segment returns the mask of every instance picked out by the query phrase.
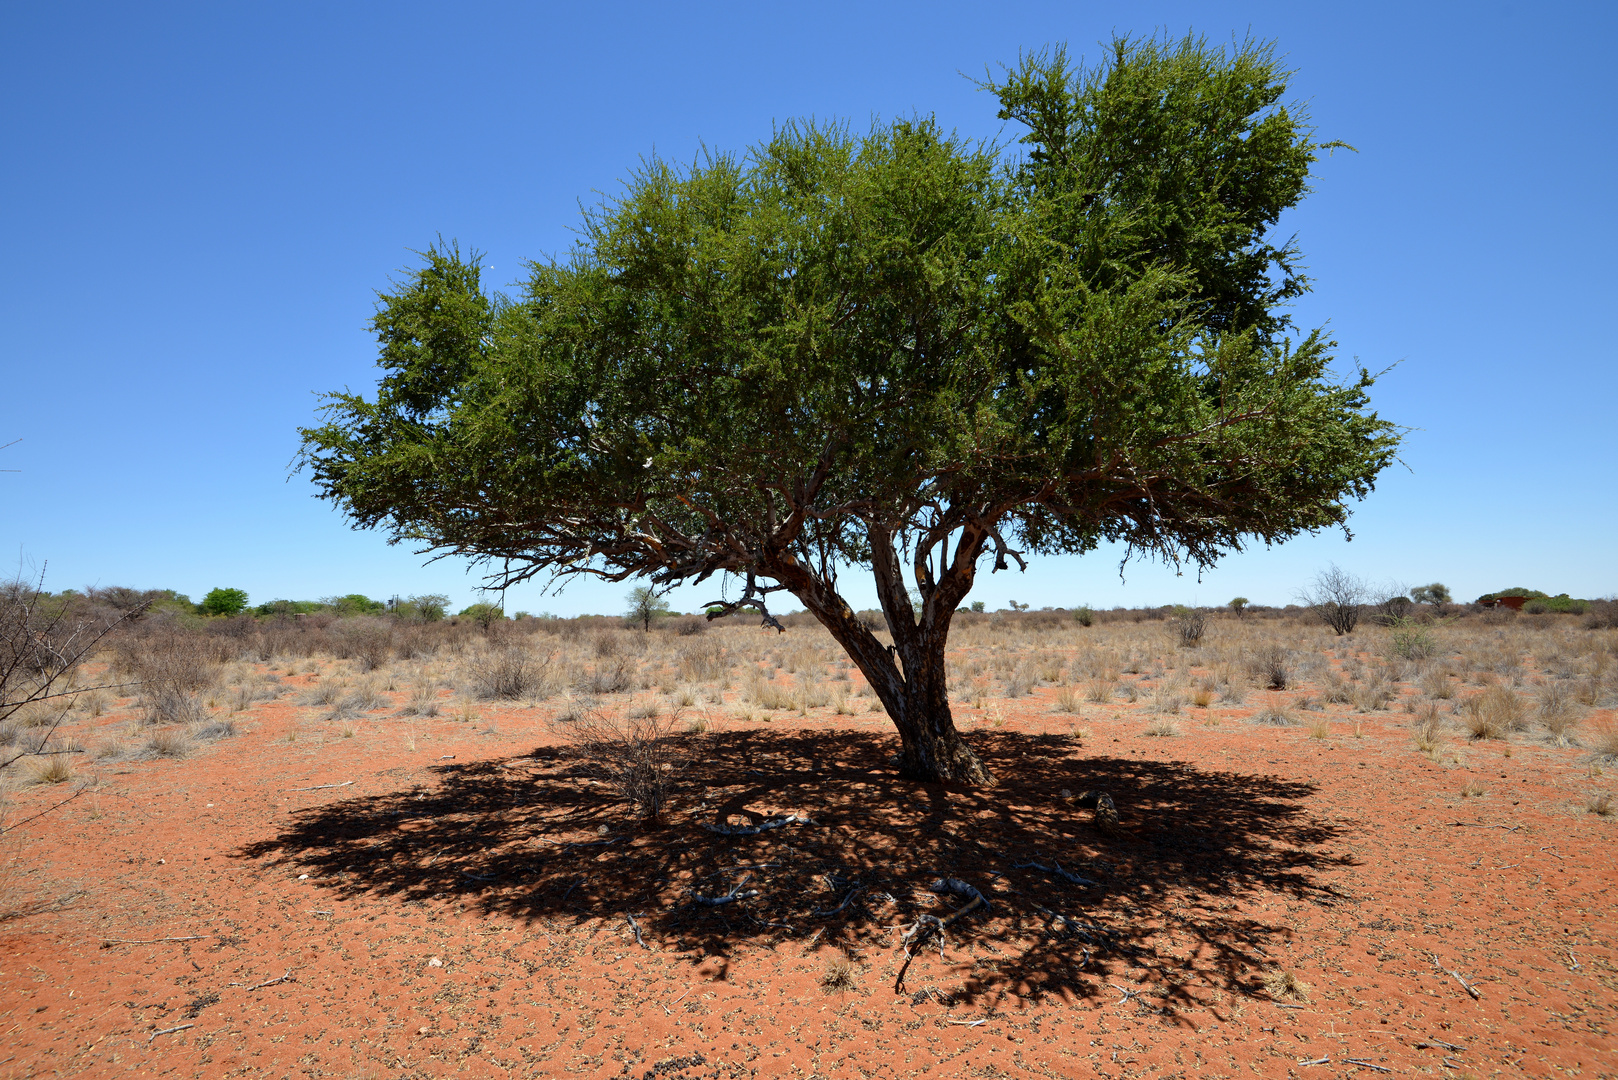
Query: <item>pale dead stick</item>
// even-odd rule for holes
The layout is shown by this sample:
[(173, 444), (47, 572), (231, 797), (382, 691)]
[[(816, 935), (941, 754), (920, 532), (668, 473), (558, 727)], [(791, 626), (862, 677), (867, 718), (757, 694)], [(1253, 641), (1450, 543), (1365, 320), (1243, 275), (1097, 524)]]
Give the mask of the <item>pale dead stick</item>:
[(294, 792), (300, 792), (320, 790), (343, 787), (352, 785), (355, 782), (351, 780), (342, 783), (318, 785), (313, 787), (290, 789), (285, 789)]
[(102, 939), (106, 944), (152, 944), (157, 943), (201, 940), (213, 935), (196, 935), (194, 936), (179, 936), (145, 940), (123, 939)]
[(1371, 1063), (1361, 1059), (1345, 1058), (1343, 1062), (1363, 1068), (1366, 1068), (1386, 1073), (1392, 1073), (1391, 1069)]
[(158, 1036), (177, 1032), (191, 1028), (195, 1026), (192, 1022), (173, 1027), (156, 1031), (149, 1036), (148, 1045)]
[(1304, 1066), (1320, 1065), (1329, 1063), (1329, 1057), (1324, 1056), (1317, 1059), (1307, 1060), (1300, 1060), (1297, 1064)]
[(1434, 953), (1431, 960), (1440, 970), (1452, 976), (1473, 999), (1477, 1000), (1481, 998), (1480, 992), (1470, 984), (1457, 972), (1443, 967)]

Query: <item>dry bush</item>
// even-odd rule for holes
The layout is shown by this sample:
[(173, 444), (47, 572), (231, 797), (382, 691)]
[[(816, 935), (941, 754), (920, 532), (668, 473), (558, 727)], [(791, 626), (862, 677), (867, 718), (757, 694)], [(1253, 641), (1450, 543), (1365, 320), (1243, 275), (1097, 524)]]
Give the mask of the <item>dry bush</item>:
[(1592, 793), (1586, 797), (1585, 807), (1588, 812), (1603, 817), (1609, 817), (1618, 814), (1618, 808), (1614, 807), (1612, 793)]
[(1089, 680), (1086, 685), (1085, 696), (1090, 702), (1106, 704), (1112, 701), (1118, 687), (1114, 680), (1103, 677), (1097, 677)]
[[(591, 669), (581, 682), (580, 688), (587, 693), (597, 695), (623, 693), (633, 689), (636, 681), (637, 669), (636, 661), (629, 657), (613, 654), (604, 658)], [(609, 635), (603, 634), (596, 641), (613, 640)]]
[(1293, 681), (1290, 653), (1279, 645), (1271, 644), (1261, 648), (1250, 658), (1249, 665), (1250, 674), (1259, 685), (1274, 690), (1285, 690)]
[(1311, 723), (1307, 730), (1310, 738), (1323, 741), (1329, 738), (1331, 730), (1329, 724), (1324, 720), (1318, 720)]
[(1226, 703), (1233, 705), (1245, 704), (1247, 689), (1244, 682), (1237, 678), (1233, 678), (1223, 684), (1220, 689), (1220, 697)]
[(189, 734), (191, 738), (204, 741), (215, 741), (221, 739), (233, 737), (239, 734), (239, 728), (233, 720), (226, 718), (219, 718), (198, 723), (191, 728)]
[(1200, 646), (1208, 628), (1209, 614), (1204, 608), (1178, 610), (1173, 623), (1173, 627), (1178, 645), (1183, 648), (1194, 648)]
[(1538, 696), (1536, 712), (1557, 746), (1567, 746), (1573, 743), (1571, 731), (1580, 722), (1580, 711), (1572, 690), (1566, 682), (1558, 680), (1552, 682), (1543, 688)]
[(192, 747), (188, 732), (183, 728), (174, 727), (160, 729), (152, 732), (144, 742), (143, 754), (147, 756), (169, 758), (182, 758), (188, 755)]
[(1387, 683), (1377, 679), (1354, 688), (1351, 695), (1352, 703), (1358, 711), (1367, 712), (1385, 709), (1396, 696), (1395, 690)]
[(553, 658), (548, 654), (541, 659), (522, 646), (512, 644), (500, 649), (492, 650), (469, 662), (468, 667), (474, 691), (481, 700), (514, 700), (530, 696), (542, 696), (549, 691), (549, 667)]
[(1299, 722), (1292, 714), (1282, 707), (1274, 705), (1267, 705), (1252, 715), (1251, 721), (1255, 723), (1276, 726), (1294, 726)]
[(679, 761), (677, 748), (670, 736), (678, 717), (622, 716), (596, 710), (586, 710), (572, 720), (555, 722), (554, 728), (561, 738), (576, 748), (580, 754), (634, 809), (642, 820), (653, 822), (661, 820)]
[(1462, 723), (1473, 739), (1502, 739), (1513, 732), (1522, 730), (1526, 722), (1526, 707), (1522, 699), (1507, 687), (1493, 686), (1481, 693), (1465, 700), (1461, 707)]
[(43, 750), (29, 768), (28, 782), (35, 784), (57, 784), (72, 780), (77, 775), (72, 751), (64, 750), (59, 751)]
[(1441, 734), (1443, 723), (1435, 707), (1429, 705), (1417, 716), (1411, 727), (1413, 742), (1417, 750), (1436, 761), (1442, 747)]
[(353, 659), (361, 672), (368, 672), (386, 665), (393, 653), (394, 630), (392, 620), (381, 617), (358, 617), (341, 620), (331, 628), (330, 635), (336, 646), (335, 655), (340, 659)]
[(729, 667), (720, 639), (711, 635), (682, 648), (677, 656), (677, 666), (682, 676), (689, 681), (705, 683), (717, 682), (728, 674)]
[(149, 723), (184, 723), (206, 718), (197, 696), (214, 685), (221, 664), (218, 645), (201, 634), (170, 628), (156, 633), (120, 640), (117, 651), (117, 663), (140, 683), (137, 702)]
[(438, 690), (434, 684), (425, 682), (415, 685), (407, 702), (400, 710), (400, 715), (431, 717), (439, 715)]
[(1485, 788), (1475, 779), (1469, 779), (1460, 792), (1461, 797), (1465, 798), (1472, 797), (1480, 797), (1487, 793)]
[(1151, 737), (1171, 737), (1179, 734), (1177, 727), (1169, 720), (1164, 719), (1153, 722), (1145, 729), (1143, 735)]
[(1423, 693), (1430, 698), (1440, 700), (1447, 700), (1453, 698), (1455, 694), (1455, 685), (1451, 680), (1447, 671), (1436, 670), (1430, 671), (1421, 678), (1419, 685)]
[(1610, 721), (1597, 728), (1592, 732), (1591, 747), (1594, 761), (1600, 765), (1618, 764), (1618, 723)]

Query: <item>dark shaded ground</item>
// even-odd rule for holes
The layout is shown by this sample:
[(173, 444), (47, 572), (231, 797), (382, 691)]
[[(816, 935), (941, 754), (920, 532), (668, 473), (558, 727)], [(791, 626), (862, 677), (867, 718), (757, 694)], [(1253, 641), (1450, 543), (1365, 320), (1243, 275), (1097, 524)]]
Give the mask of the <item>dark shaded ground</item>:
[[(436, 784), (374, 797), (347, 799), (301, 813), (279, 836), (245, 847), (238, 857), (294, 865), (350, 891), (419, 900), (457, 894), (489, 914), (524, 919), (636, 916), (648, 938), (723, 967), (742, 944), (824, 935), (850, 953), (898, 942), (892, 929), (927, 911), (944, 916), (961, 901), (925, 892), (940, 875), (968, 880), (993, 902), (992, 912), (950, 928), (948, 955), (969, 947), (980, 960), (943, 997), (1111, 994), (1106, 980), (1131, 967), (1166, 1015), (1202, 988), (1251, 990), (1268, 940), (1285, 931), (1242, 910), (1254, 898), (1337, 902), (1322, 873), (1351, 864), (1320, 849), (1339, 834), (1304, 809), (1315, 785), (1101, 755), (1064, 737), (980, 731), (971, 740), (1000, 782), (990, 789), (962, 789), (900, 780), (886, 762), (897, 744), (891, 736), (843, 731), (777, 733), (751, 730), (675, 737), (685, 750), (666, 827), (636, 827), (625, 804), (592, 780), (590, 766), (567, 747), (540, 747), (527, 760), (439, 765)], [(1120, 832), (1104, 833), (1065, 796), (1087, 789), (1110, 791), (1124, 820)], [(775, 812), (808, 813), (815, 821), (739, 838), (707, 832), (702, 822), (758, 822)], [(759, 895), (716, 908), (696, 905), (690, 895), (720, 896), (744, 878)], [(1084, 887), (1017, 863), (1053, 864), (1098, 884)], [(917, 959), (907, 991), (939, 968), (937, 952)]]

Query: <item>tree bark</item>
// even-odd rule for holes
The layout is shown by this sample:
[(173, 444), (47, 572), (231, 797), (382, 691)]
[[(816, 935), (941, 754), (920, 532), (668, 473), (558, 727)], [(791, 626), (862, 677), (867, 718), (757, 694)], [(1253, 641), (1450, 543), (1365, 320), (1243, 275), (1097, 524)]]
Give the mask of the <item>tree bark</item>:
[[(874, 568), (887, 621), (896, 643), (890, 647), (880, 642), (829, 584), (788, 557), (770, 567), (770, 573), (805, 604), (856, 664), (893, 722), (901, 738), (899, 772), (909, 780), (992, 785), (995, 780), (955, 727), (948, 699), (945, 654), (950, 617), (970, 584), (969, 578), (951, 603), (948, 596), (954, 589), (928, 587), (921, 618), (917, 620), (901, 577), (890, 537), (873, 532)], [(956, 565), (977, 554), (963, 547)]]

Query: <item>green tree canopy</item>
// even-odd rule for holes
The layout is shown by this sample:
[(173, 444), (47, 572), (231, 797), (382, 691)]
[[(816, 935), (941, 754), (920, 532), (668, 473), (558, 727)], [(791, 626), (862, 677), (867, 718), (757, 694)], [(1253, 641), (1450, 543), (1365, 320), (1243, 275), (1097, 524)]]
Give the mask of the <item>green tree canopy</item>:
[(650, 587), (642, 586), (631, 590), (627, 598), (628, 607), (624, 616), (630, 621), (641, 624), (644, 632), (649, 632), (652, 621), (669, 613), (670, 605)]
[(199, 609), (203, 614), (215, 616), (233, 616), (242, 612), (248, 605), (248, 594), (242, 589), (221, 587), (213, 589), (206, 594), (199, 605)]
[[(1329, 374), (1334, 344), (1318, 331), (1294, 339), (1283, 304), (1307, 288), (1294, 247), (1269, 238), (1280, 214), (1302, 197), (1320, 145), (1299, 110), (1282, 103), (1286, 74), (1265, 45), (1218, 50), (1190, 37), (1180, 42), (1120, 41), (1096, 68), (1074, 67), (1061, 50), (1029, 57), (987, 87), (1026, 132), (1024, 154), (962, 140), (925, 118), (881, 123), (859, 136), (845, 126), (790, 122), (745, 156), (713, 155), (685, 169), (652, 159), (585, 221), (581, 241), (567, 256), (536, 264), (515, 298), (484, 290), (478, 257), (441, 245), (382, 299), (374, 322), (383, 374), (376, 396), (330, 394), (323, 425), (304, 430), (304, 465), (357, 527), (385, 528), (393, 541), (488, 560), (500, 585), (537, 575), (645, 578), (656, 588), (736, 574), (740, 593), (714, 602), (709, 615), (765, 606), (771, 593), (787, 590), (824, 624), (869, 680), (902, 736), (901, 770), (917, 779), (990, 779), (952, 725), (942, 665), (949, 624), (985, 557), (996, 571), (1033, 554), (1086, 552), (1109, 540), (1141, 553), (1207, 566), (1228, 550), (1342, 524), (1396, 450), (1397, 432), (1368, 408), (1368, 374), (1342, 384)], [(840, 574), (871, 572), (894, 643), (890, 652), (839, 594)]]

